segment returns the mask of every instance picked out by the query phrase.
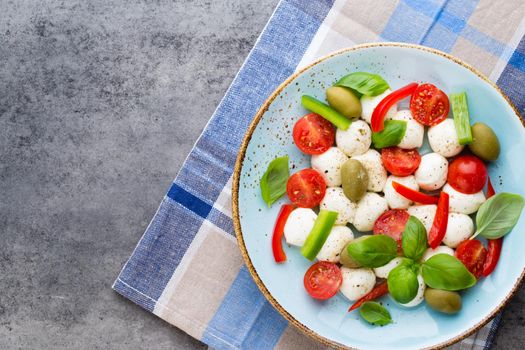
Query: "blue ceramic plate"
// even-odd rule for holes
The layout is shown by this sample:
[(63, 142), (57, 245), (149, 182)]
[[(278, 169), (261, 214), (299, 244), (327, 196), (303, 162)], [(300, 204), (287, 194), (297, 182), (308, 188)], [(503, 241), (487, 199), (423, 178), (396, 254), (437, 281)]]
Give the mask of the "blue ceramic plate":
[(499, 137), (502, 152), (498, 160), (488, 167), (496, 192), (503, 191), (525, 195), (523, 183), (525, 144), (525, 130), (519, 115), (498, 88), (477, 71), (453, 57), (429, 48), (411, 45), (391, 43), (379, 43), (354, 47), (328, 56), (289, 78), (274, 92), (258, 112), (248, 132), (241, 148), (235, 173), (233, 199), (236, 231), (241, 251), (251, 274), (261, 290), (278, 311), (292, 323), (311, 336), (331, 346), (373, 349), (395, 349), (440, 348), (458, 341), (472, 333), (489, 321), (505, 304), (517, 289), (523, 277), (525, 262), (525, 217), (521, 218), (514, 230), (505, 239), (501, 258), (495, 272), (472, 288), (462, 293), (463, 307), (460, 313), (450, 316), (435, 312), (423, 303), (415, 308), (407, 309), (399, 306), (387, 297), (382, 298), (393, 317), (394, 323), (384, 327), (373, 327), (361, 320), (358, 312), (346, 313), (350, 303), (340, 294), (325, 302), (318, 302), (309, 297), (303, 288), (303, 277), (311, 262), (302, 257), (298, 248), (286, 248), (288, 261), (280, 266), (274, 262), (271, 250), (271, 232), (281, 204), (287, 202), (285, 197), (268, 209), (260, 196), (259, 181), (268, 163), (277, 156), (290, 155), (291, 173), (310, 166), (310, 157), (303, 154), (293, 144), (291, 133), (294, 123), (307, 112), (300, 104), (300, 97), (304, 94), (324, 98), (326, 89), (339, 78), (351, 72), (364, 71), (376, 73), (385, 78), (394, 90), (413, 81), (433, 83), (448, 93), (467, 91), (472, 122), (481, 121), (491, 126)]

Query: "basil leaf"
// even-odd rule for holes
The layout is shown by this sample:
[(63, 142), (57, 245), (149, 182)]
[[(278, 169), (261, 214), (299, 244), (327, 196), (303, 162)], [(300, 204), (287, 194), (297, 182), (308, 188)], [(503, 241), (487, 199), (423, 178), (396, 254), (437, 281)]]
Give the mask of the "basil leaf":
[(407, 122), (398, 120), (388, 120), (384, 122), (384, 129), (379, 132), (372, 132), (372, 140), (374, 147), (378, 149), (398, 145), (402, 140), (405, 135), (407, 126)]
[(389, 88), (388, 84), (380, 75), (364, 72), (356, 72), (347, 75), (341, 78), (335, 85), (338, 86), (343, 86), (351, 89), (358, 93), (358, 96), (362, 95), (371, 96), (376, 96), (382, 94), (385, 90)]
[(374, 325), (384, 326), (392, 322), (391, 316), (387, 309), (386, 310), (383, 306), (376, 302), (367, 301), (361, 306), (359, 311), (362, 318), (368, 322)]
[(424, 226), (419, 219), (414, 216), (410, 216), (407, 222), (404, 230), (402, 234), (402, 248), (405, 256), (415, 261), (419, 261), (425, 252), (428, 244), (427, 239), (427, 235), (426, 230)]
[(266, 171), (263, 175), (260, 181), (260, 185), (262, 197), (269, 207), (283, 195), (286, 191), (286, 185), (289, 177), (288, 156), (282, 156), (284, 157), (275, 158), (269, 165)]
[(446, 254), (438, 254), (433, 256), (422, 264), (422, 275), (426, 284), (432, 288), (450, 291), (455, 291), (465, 289), (475, 285), (477, 280), (456, 257)]
[(525, 203), (524, 199), (521, 195), (501, 192), (495, 195), (482, 204), (476, 216), (476, 222), (477, 230), (474, 236), (480, 235), (489, 239), (496, 239), (505, 235), (511, 231), (516, 224), (520, 216)]
[(397, 242), (392, 238), (385, 235), (374, 235), (370, 236), (364, 236), (357, 239), (350, 243), (347, 248), (348, 254), (362, 266), (374, 268), (383, 266), (397, 256)]
[(418, 291), (419, 285), (413, 262), (406, 258), (405, 261), (392, 270), (390, 272), (387, 279), (388, 287), (389, 292), (394, 299), (401, 304), (405, 304), (413, 300), (416, 296)]

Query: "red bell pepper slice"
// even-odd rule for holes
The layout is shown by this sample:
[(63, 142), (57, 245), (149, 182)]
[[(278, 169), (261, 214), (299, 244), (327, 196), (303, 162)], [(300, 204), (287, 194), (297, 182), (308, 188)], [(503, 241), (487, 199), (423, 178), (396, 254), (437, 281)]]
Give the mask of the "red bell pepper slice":
[[(494, 240), (490, 239), (488, 241), (488, 251), (486, 259), (483, 268), (482, 275), (486, 277), (491, 274), (494, 270), (499, 260), (502, 248), (503, 241), (503, 237)], [(487, 191), (486, 195), (487, 199), (491, 197), (496, 193), (491, 182), (490, 178), (488, 178)]]
[(372, 114), (371, 121), (371, 128), (373, 132), (379, 132), (383, 130), (384, 126), (384, 121), (386, 114), (391, 107), (396, 103), (401, 100), (407, 97), (411, 96), (418, 86), (418, 83), (411, 83), (391, 93), (381, 100), (374, 110)]
[(286, 255), (282, 245), (282, 238), (284, 234), (284, 227), (289, 216), (295, 207), (290, 204), (284, 204), (281, 208), (277, 218), (273, 233), (272, 240), (272, 249), (275, 261), (278, 263), (282, 263), (286, 261)]
[(439, 199), (439, 198), (435, 196), (431, 196), (418, 191), (416, 191), (401, 184), (395, 181), (392, 181), (392, 185), (396, 192), (408, 199), (415, 202), (423, 204), (437, 204)]
[(350, 312), (358, 308), (364, 303), (368, 301), (376, 299), (388, 293), (388, 286), (386, 281), (379, 284), (373, 288), (374, 289), (361, 298), (356, 301), (349, 309), (348, 312)]
[(491, 182), (490, 177), (488, 177), (487, 190), (487, 191), (486, 195), (487, 199), (495, 195), (495, 191)]
[(503, 237), (496, 239), (488, 239), (488, 251), (485, 262), (483, 268), (482, 275), (486, 277), (491, 274), (494, 270), (499, 260), (502, 248), (503, 241)]
[(429, 246), (433, 249), (439, 246), (445, 236), (447, 228), (448, 223), (449, 205), (449, 195), (445, 192), (441, 192), (439, 198), (436, 212), (432, 226), (429, 233)]

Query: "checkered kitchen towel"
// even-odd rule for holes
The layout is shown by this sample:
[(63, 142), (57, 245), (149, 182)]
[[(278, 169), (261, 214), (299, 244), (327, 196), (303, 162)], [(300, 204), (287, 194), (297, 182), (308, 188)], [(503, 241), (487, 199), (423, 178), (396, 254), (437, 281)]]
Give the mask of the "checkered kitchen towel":
[[(231, 179), (237, 152), (244, 134), (259, 106), (278, 85), (300, 67), (329, 52), (364, 42), (393, 41), (416, 43), (446, 51), (465, 60), (481, 70), (504, 90), (523, 114), (525, 107), (525, 95), (522, 90), (525, 82), (525, 1), (507, 0), (282, 0), (185, 163), (135, 250), (113, 286), (117, 292), (216, 349), (313, 349), (322, 347), (297, 331), (278, 314), (260, 293), (244, 265), (236, 244), (231, 216)], [(462, 349), (476, 349), (489, 348), (499, 321), (499, 316), (479, 332), (455, 346)]]

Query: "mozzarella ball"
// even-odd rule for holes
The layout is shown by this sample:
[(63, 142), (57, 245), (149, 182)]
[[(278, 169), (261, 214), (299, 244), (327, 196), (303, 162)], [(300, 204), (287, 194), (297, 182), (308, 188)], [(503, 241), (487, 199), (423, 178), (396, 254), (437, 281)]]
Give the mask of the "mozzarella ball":
[(383, 190), (387, 177), (387, 172), (383, 165), (381, 158), (381, 154), (377, 151), (370, 148), (366, 153), (351, 158), (360, 161), (363, 166), (367, 172), (369, 179), (367, 191), (380, 192)]
[(447, 254), (453, 256), (455, 255), (455, 251), (451, 248), (447, 246), (442, 245), (435, 248), (436, 249), (429, 248), (426, 250), (422, 258), (423, 262), (428, 260), (429, 259), (433, 256), (439, 254)]
[(396, 120), (405, 121), (407, 122), (405, 134), (401, 141), (397, 146), (404, 149), (412, 149), (421, 147), (423, 143), (424, 135), (424, 126), (416, 121), (412, 116), (410, 110), (399, 110), (390, 120)]
[(315, 220), (317, 219), (317, 215), (312, 209), (306, 208), (295, 208), (290, 214), (285, 224), (284, 229), (284, 233), (285, 239), (288, 244), (298, 246), (302, 246), (314, 225)]
[(356, 207), (356, 203), (351, 202), (344, 194), (342, 187), (330, 187), (326, 189), (326, 193), (323, 199), (320, 204), (320, 209), (324, 209), (332, 211), (339, 213), (336, 220), (336, 225), (344, 225), (352, 222), (355, 214)]
[(454, 188), (447, 183), (443, 188), (443, 191), (449, 194), (449, 208), (450, 212), (466, 214), (471, 214), (476, 212), (479, 208), (486, 200), (484, 193), (481, 191), (477, 193), (471, 194), (465, 194), (455, 190)]
[(454, 120), (449, 118), (438, 124), (429, 128), (428, 135), (429, 143), (433, 151), (440, 154), (445, 157), (452, 157), (458, 154), (463, 150), (464, 146), (459, 144), (459, 142), (454, 122)]
[(383, 266), (378, 268), (374, 268), (374, 271), (375, 275), (379, 278), (387, 278), (389, 273), (403, 261), (403, 257), (397, 257), (393, 259), (390, 262)]
[(409, 302), (404, 304), (399, 304), (405, 307), (414, 307), (420, 304), (424, 299), (424, 294), (426, 287), (426, 285), (422, 276), (421, 275), (417, 275), (418, 285), (418, 291), (414, 299)]
[(353, 240), (354, 236), (350, 228), (343, 226), (333, 226), (329, 235), (327, 239), (318, 254), (317, 256), (317, 260), (328, 261), (335, 263), (339, 263), (340, 253), (348, 243)]
[(325, 152), (319, 155), (312, 155), (311, 160), (311, 164), (313, 169), (317, 170), (323, 177), (327, 185), (331, 187), (339, 186), (342, 184), (341, 177), (341, 171), (340, 171), (342, 164), (346, 162), (348, 158), (341, 150), (335, 147), (332, 147)]
[(370, 148), (372, 132), (368, 124), (361, 120), (356, 120), (352, 122), (347, 130), (337, 129), (336, 134), (336, 141), (337, 147), (347, 155), (350, 156), (359, 155), (365, 153)]
[(374, 287), (376, 282), (376, 278), (374, 273), (372, 269), (364, 268), (353, 269), (342, 267), (341, 271), (343, 279), (342, 284), (340, 288), (340, 292), (351, 301), (357, 300), (365, 295), (371, 291)]
[[(363, 95), (360, 100), (361, 101), (362, 113), (361, 117), (368, 123), (370, 124), (372, 115), (374, 110), (379, 103), (388, 95), (393, 91), (388, 89), (381, 94), (377, 96), (367, 96)], [(390, 118), (396, 115), (397, 110), (397, 106), (395, 103), (388, 111), (386, 115), (387, 118)]]
[(367, 192), (363, 198), (358, 202), (354, 218), (353, 223), (357, 230), (363, 232), (372, 230), (373, 226), (375, 222), (381, 214), (388, 210), (388, 205), (386, 199), (377, 194), (378, 193)]
[(398, 177), (399, 176), (390, 175), (387, 179), (384, 190), (385, 198), (387, 200), (388, 204), (391, 209), (407, 209), (413, 202), (399, 194), (392, 186), (392, 180), (414, 190), (419, 190), (419, 187), (414, 176)]
[(437, 209), (437, 205), (415, 205), (417, 206), (412, 206), (408, 208), (408, 213), (413, 216), (419, 219), (424, 226), (428, 234), (433, 224), (434, 219)]
[(429, 153), (421, 157), (421, 162), (414, 175), (417, 182), (420, 188), (429, 191), (436, 190), (442, 187), (446, 182), (448, 171), (448, 160), (438, 153)]
[(469, 216), (465, 214), (453, 213), (449, 213), (446, 233), (443, 239), (443, 243), (449, 247), (456, 248), (460, 243), (469, 238), (473, 235), (474, 231), (474, 224), (472, 220)]

